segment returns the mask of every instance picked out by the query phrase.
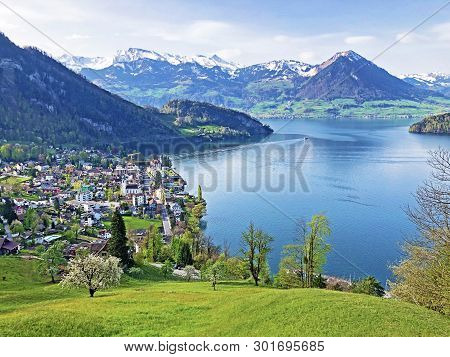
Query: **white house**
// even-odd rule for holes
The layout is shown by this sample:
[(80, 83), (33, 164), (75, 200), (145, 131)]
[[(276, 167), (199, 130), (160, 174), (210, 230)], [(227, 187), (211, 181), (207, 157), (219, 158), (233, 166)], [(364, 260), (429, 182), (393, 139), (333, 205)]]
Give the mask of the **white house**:
[(182, 212), (182, 210), (181, 206), (176, 202), (171, 205), (171, 208), (173, 212), (175, 217), (179, 217), (180, 216)]
[(135, 206), (136, 207), (145, 205), (147, 203), (147, 199), (145, 195), (141, 194), (137, 194), (139, 195), (134, 195), (132, 196), (132, 200), (133, 206)]
[(93, 193), (90, 191), (81, 191), (76, 194), (76, 200), (79, 202), (84, 202), (91, 201), (93, 198)]
[(142, 189), (140, 188), (138, 184), (134, 183), (129, 183), (125, 181), (121, 183), (121, 191), (122, 195), (137, 195), (142, 193)]

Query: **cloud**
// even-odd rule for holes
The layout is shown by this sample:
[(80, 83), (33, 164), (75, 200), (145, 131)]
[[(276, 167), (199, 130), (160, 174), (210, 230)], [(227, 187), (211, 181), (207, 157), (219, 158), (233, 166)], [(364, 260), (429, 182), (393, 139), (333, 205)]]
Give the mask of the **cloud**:
[(288, 36), (282, 35), (278, 35), (274, 36), (273, 40), (276, 42), (283, 43), (289, 42), (290, 39), (292, 39)]
[(349, 36), (344, 39), (344, 42), (347, 44), (353, 45), (360, 44), (364, 44), (372, 42), (376, 38), (373, 36), (366, 35), (364, 36)]
[(226, 49), (222, 49), (215, 52), (218, 56), (227, 60), (233, 61), (238, 59), (242, 53), (242, 51), (238, 48), (230, 48)]
[(433, 26), (430, 31), (435, 37), (436, 35), (436, 39), (440, 41), (449, 41), (450, 39), (450, 22), (446, 22), (444, 23), (438, 24)]
[(317, 59), (317, 55), (315, 52), (311, 51), (303, 51), (299, 53), (299, 59), (305, 62), (315, 62)]
[(199, 38), (210, 38), (215, 36), (220, 35), (232, 28), (232, 25), (228, 23), (220, 21), (206, 20), (199, 20), (201, 21), (196, 21), (190, 24), (187, 28), (187, 35), (192, 37)]
[(427, 40), (427, 36), (415, 33), (414, 32), (410, 33), (405, 32), (401, 32), (396, 35), (396, 40), (403, 44), (409, 44), (426, 41)]
[(84, 35), (78, 34), (75, 33), (65, 37), (65, 39), (71, 40), (75, 40), (88, 39), (92, 37), (88, 35)]

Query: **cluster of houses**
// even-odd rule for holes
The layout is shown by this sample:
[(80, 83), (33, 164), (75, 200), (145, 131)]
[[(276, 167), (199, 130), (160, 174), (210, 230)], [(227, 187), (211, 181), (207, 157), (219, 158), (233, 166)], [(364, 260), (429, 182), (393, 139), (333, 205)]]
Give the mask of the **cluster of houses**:
[[(3, 230), (0, 234), (0, 254), (14, 254), (22, 247), (31, 248), (38, 245), (48, 245), (72, 232), (74, 242), (67, 249), (68, 255), (73, 254), (77, 247), (87, 247), (98, 254), (104, 250), (110, 235), (105, 223), (117, 208), (121, 214), (146, 219), (166, 219), (169, 224), (162, 224), (162, 233), (169, 237), (171, 224), (178, 224), (183, 219), (183, 200), (187, 195), (184, 191), (185, 183), (181, 176), (171, 168), (163, 166), (161, 158), (156, 158), (143, 162), (136, 162), (97, 152), (86, 151), (84, 160), (72, 160), (73, 151), (64, 151), (55, 155), (52, 161), (29, 161), (21, 163), (0, 163), (0, 181), (1, 205), (9, 205), (14, 213), (14, 221), (4, 219)], [(34, 210), (39, 218), (33, 229), (25, 225), (26, 215), (29, 210)], [(17, 178), (18, 184), (11, 184), (10, 178)], [(92, 156), (96, 157), (95, 163), (88, 160)]]

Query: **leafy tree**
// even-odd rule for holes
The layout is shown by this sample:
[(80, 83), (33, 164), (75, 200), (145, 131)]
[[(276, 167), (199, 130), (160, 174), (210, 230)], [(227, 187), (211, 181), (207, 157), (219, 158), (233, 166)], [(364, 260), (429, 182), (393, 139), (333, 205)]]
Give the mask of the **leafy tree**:
[(280, 268), (276, 276), (275, 277), (275, 286), (279, 288), (283, 288), (285, 289), (303, 287), (301, 283), (301, 281), (298, 276), (295, 272), (289, 269), (287, 269), (283, 267), (281, 261), (280, 264)]
[(167, 245), (163, 245), (161, 248), (159, 255), (157, 260), (161, 262), (165, 262), (167, 260), (171, 260), (172, 258), (172, 252), (171, 247), (170, 247)]
[(31, 230), (33, 235), (34, 235), (35, 232), (39, 223), (39, 216), (35, 209), (29, 208), (26, 212), (24, 216), (23, 225), (26, 230)]
[(121, 263), (126, 266), (130, 263), (129, 248), (127, 244), (127, 240), (126, 229), (124, 221), (121, 215), (117, 209), (113, 215), (111, 223), (111, 237), (108, 242), (108, 248), (109, 254), (116, 257), (120, 259)]
[(165, 155), (163, 155), (162, 154), (161, 159), (162, 166), (167, 167), (172, 167), (172, 163), (170, 157)]
[(313, 287), (313, 282), (314, 278), (320, 271), (326, 260), (326, 253), (331, 249), (330, 245), (325, 243), (325, 239), (331, 234), (331, 231), (327, 217), (325, 215), (319, 214), (312, 217), (311, 221), (306, 224), (303, 228), (304, 241), (303, 250), (304, 270), (306, 287)]
[(112, 201), (113, 199), (113, 194), (114, 194), (112, 189), (108, 188), (108, 190), (107, 188), (105, 194), (107, 201)]
[(163, 246), (162, 238), (157, 229), (154, 225), (151, 225), (147, 231), (147, 235), (144, 241), (144, 246), (146, 258), (151, 262), (157, 261), (160, 255), (162, 246)]
[(17, 219), (17, 216), (13, 209), (13, 204), (10, 199), (6, 198), (2, 200), (5, 202), (1, 204), (0, 205), (0, 217), (4, 217), (8, 222), (8, 224)]
[(314, 288), (318, 288), (322, 289), (326, 288), (326, 282), (324, 278), (323, 278), (321, 273), (318, 273), (320, 274), (314, 276), (312, 283), (312, 287)]
[(22, 234), (25, 230), (22, 223), (20, 221), (16, 220), (15, 220), (11, 223), (10, 228), (10, 229), (13, 234)]
[(256, 286), (259, 286), (260, 275), (266, 265), (268, 255), (271, 249), (270, 245), (273, 240), (273, 238), (261, 230), (254, 227), (253, 223), (250, 223), (249, 227), (246, 231), (242, 233), (242, 244), (243, 246), (242, 251), (243, 255)]
[(141, 268), (137, 267), (132, 267), (128, 270), (128, 274), (133, 277), (137, 279), (142, 278), (144, 274), (144, 272)]
[(53, 243), (49, 248), (40, 255), (40, 259), (37, 266), (39, 273), (44, 276), (50, 274), (52, 283), (56, 283), (55, 278), (60, 270), (61, 266), (66, 265), (66, 260), (64, 256), (65, 243), (61, 241), (56, 241), (58, 242)]
[(117, 258), (112, 256), (105, 258), (91, 254), (85, 249), (80, 249), (77, 253), (75, 258), (70, 261), (68, 265), (67, 274), (63, 276), (61, 283), (62, 287), (73, 288), (87, 288), (89, 291), (90, 297), (94, 297), (95, 292), (119, 285), (121, 276), (123, 272), (120, 266), (120, 260)]
[(0, 147), (0, 155), (2, 159), (6, 160), (10, 160), (11, 158), (11, 144), (5, 144)]
[(225, 272), (226, 270), (223, 261), (219, 260), (213, 264), (206, 270), (205, 275), (208, 280), (211, 281), (212, 286), (214, 291), (216, 290), (216, 286), (219, 280), (223, 279), (225, 276)]
[(72, 234), (73, 240), (77, 240), (79, 236), (80, 228), (80, 224), (78, 223), (73, 223), (71, 226), (70, 231)]
[(196, 272), (195, 268), (191, 265), (189, 265), (184, 268), (185, 276), (185, 277), (188, 282), (195, 276)]
[(231, 257), (227, 258), (224, 253), (223, 258), (224, 256), (224, 262), (226, 274), (230, 279), (248, 279), (250, 276), (247, 266), (247, 262), (242, 259), (243, 258), (237, 257)]
[(384, 296), (385, 291), (383, 287), (378, 280), (377, 280), (372, 276), (370, 276), (358, 281), (353, 284), (352, 283), (351, 291), (355, 293), (358, 293), (372, 295), (380, 297)]
[(161, 272), (166, 279), (167, 279), (172, 276), (173, 272), (173, 264), (170, 260), (166, 260), (162, 266), (161, 268)]
[(304, 247), (301, 241), (302, 237), (297, 240), (298, 243), (291, 244), (283, 246), (282, 254), (283, 256), (280, 262), (279, 267), (279, 271), (276, 277), (276, 286), (283, 288), (305, 287), (304, 263), (303, 252)]
[(61, 208), (59, 199), (56, 196), (53, 200), (53, 206), (55, 210), (58, 214), (60, 214)]
[(391, 284), (391, 293), (396, 297), (440, 312), (444, 314), (450, 314), (450, 221), (450, 153), (448, 149), (440, 148), (430, 154), (429, 164), (433, 170), (431, 178), (418, 188), (415, 194), (416, 204), (414, 208), (408, 208), (407, 213), (410, 219), (417, 227), (418, 237), (407, 241), (403, 247), (407, 257), (392, 269), (396, 277), (396, 282)]
[(174, 259), (176, 264), (180, 266), (192, 265), (193, 261), (190, 245), (186, 240), (178, 238), (175, 238), (172, 243), (174, 247)]
[(160, 171), (157, 171), (155, 174), (155, 186), (156, 188), (160, 188), (162, 184), (162, 176)]

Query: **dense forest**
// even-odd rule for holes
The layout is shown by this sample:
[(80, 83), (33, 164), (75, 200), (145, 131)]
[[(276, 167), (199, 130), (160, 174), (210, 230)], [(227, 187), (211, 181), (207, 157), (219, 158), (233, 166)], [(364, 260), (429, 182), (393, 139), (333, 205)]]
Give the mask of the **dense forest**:
[(97, 146), (122, 144), (126, 145), (133, 142), (147, 143), (161, 142), (180, 137), (179, 133), (161, 119), (164, 115), (155, 110), (141, 108), (97, 87), (35, 48), (22, 48), (15, 46), (5, 35), (0, 34), (0, 120), (0, 138), (9, 141), (42, 143), (56, 145), (64, 144)]
[(410, 126), (409, 131), (415, 133), (420, 133), (443, 134), (450, 134), (450, 113), (442, 113), (444, 114), (433, 115), (426, 117), (421, 121)]

